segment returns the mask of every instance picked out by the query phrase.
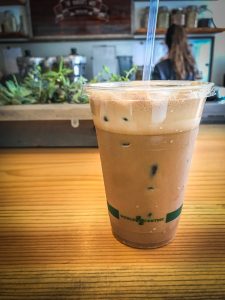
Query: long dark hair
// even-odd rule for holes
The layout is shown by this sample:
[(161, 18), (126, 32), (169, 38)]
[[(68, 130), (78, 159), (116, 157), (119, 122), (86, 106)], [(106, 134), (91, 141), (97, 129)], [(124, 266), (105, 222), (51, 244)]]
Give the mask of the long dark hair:
[(185, 79), (189, 75), (193, 75), (191, 76), (195, 78), (197, 72), (195, 60), (189, 48), (186, 34), (185, 30), (182, 26), (173, 24), (168, 29), (166, 35), (166, 43), (169, 49), (169, 57), (172, 62), (176, 75), (176, 79), (180, 80)]

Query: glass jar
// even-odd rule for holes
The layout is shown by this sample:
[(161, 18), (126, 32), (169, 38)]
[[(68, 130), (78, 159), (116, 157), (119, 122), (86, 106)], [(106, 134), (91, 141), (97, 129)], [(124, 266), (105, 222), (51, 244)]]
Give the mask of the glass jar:
[(140, 12), (140, 28), (142, 28), (147, 29), (148, 25), (149, 8), (150, 7), (147, 7), (143, 9)]
[(208, 9), (207, 5), (203, 5), (199, 7), (199, 19), (208, 19), (213, 18), (213, 14), (211, 10)]
[(204, 5), (200, 6), (199, 10), (198, 23), (198, 27), (205, 27), (212, 28), (216, 27), (216, 26), (213, 19), (213, 15), (212, 11), (208, 9), (207, 5)]
[(7, 11), (4, 12), (3, 22), (4, 32), (7, 33), (17, 32), (18, 27), (16, 18), (12, 12), (7, 10)]
[(160, 8), (159, 6), (159, 10), (157, 22), (157, 28), (162, 28), (167, 29), (169, 26), (169, 20), (170, 14), (168, 9), (169, 8), (165, 6), (161, 6)]
[(198, 10), (197, 6), (193, 6), (195, 5), (191, 6), (188, 6), (186, 10), (186, 27), (189, 28), (196, 28), (198, 23)]
[(184, 26), (185, 24), (185, 14), (183, 9), (181, 8), (177, 9), (173, 9), (171, 13), (171, 25), (174, 24)]

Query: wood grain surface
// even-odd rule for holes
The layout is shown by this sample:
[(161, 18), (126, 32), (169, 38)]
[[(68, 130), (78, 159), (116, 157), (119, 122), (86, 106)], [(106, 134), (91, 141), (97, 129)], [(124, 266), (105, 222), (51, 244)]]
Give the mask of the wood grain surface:
[(151, 250), (139, 250), (130, 248), (117, 242), (111, 234), (107, 211), (98, 149), (40, 149), (0, 150), (0, 300), (20, 299), (18, 300), (78, 299), (225, 299), (225, 184), (224, 180), (225, 170), (225, 125), (202, 125), (196, 146), (185, 199), (184, 209), (176, 239), (170, 244), (162, 248)]
[(44, 105), (46, 104), (24, 105), (10, 105), (0, 106), (0, 121), (24, 121), (47, 120), (92, 120), (92, 116), (89, 104), (69, 104), (66, 103), (62, 104), (52, 104)]

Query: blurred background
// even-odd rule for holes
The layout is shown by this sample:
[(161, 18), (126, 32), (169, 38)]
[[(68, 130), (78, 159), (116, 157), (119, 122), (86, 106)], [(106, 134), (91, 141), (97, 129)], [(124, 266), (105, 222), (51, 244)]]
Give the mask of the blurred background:
[[(65, 61), (69, 62), (75, 77), (82, 75), (89, 79), (97, 75), (103, 65), (107, 65), (113, 73), (122, 73), (133, 65), (138, 65), (137, 80), (142, 72), (148, 12), (148, 1), (125, 0), (121, 2), (117, 0), (97, 0), (93, 1), (81, 0), (51, 0), (47, 1), (23, 0), (0, 0), (0, 63), (1, 81), (14, 72), (22, 76), (35, 64), (44, 64), (50, 69), (57, 61), (57, 57), (63, 56)], [(168, 52), (164, 40), (166, 30), (171, 23), (179, 24), (187, 28), (189, 43), (197, 63), (199, 74), (199, 80), (206, 81), (212, 81), (218, 86), (225, 86), (225, 16), (225, 0), (197, 1), (172, 1), (168, 0), (160, 2), (157, 26), (157, 37), (155, 45), (155, 54), (154, 61), (155, 65)]]
[[(127, 0), (38, 0), (0, 0), (0, 83), (5, 83), (14, 74), (18, 80), (23, 79), (30, 72), (40, 66), (43, 71), (58, 70), (60, 61), (64, 60), (64, 66), (71, 70), (71, 82), (76, 83), (81, 76), (91, 80), (102, 71), (103, 66), (107, 66), (108, 73), (123, 75), (134, 65), (138, 66), (130, 79), (141, 79), (144, 61), (145, 42), (147, 29), (149, 1)], [(165, 35), (169, 26), (175, 24), (183, 26), (188, 36), (188, 42), (197, 64), (198, 73), (197, 80), (214, 82), (216, 86), (216, 92), (214, 96), (207, 99), (202, 118), (202, 123), (225, 123), (225, 0), (217, 0), (197, 1), (193, 0), (185, 1), (165, 0), (160, 2), (157, 25), (154, 60), (154, 65), (167, 55), (168, 51), (165, 41)], [(79, 122), (50, 122), (41, 120), (36, 125), (35, 120), (41, 119), (42, 112), (34, 113), (28, 118), (29, 114), (21, 108), (19, 122), (17, 110), (17, 119), (9, 120), (18, 122), (9, 122), (4, 117), (4, 111), (1, 115), (0, 139), (0, 146), (6, 147), (39, 146), (69, 146), (73, 145), (84, 146), (96, 145), (96, 140), (92, 120), (84, 121), (79, 127)], [(80, 98), (80, 93), (76, 94), (77, 88), (71, 85), (62, 92), (62, 85), (51, 99), (28, 99), (24, 99), (23, 90), (11, 83), (11, 95), (6, 91), (6, 99), (8, 104), (27, 103), (50, 103), (72, 102), (85, 103), (86, 99)], [(78, 137), (74, 140), (74, 129), (77, 125)], [(35, 78), (28, 83), (35, 88)], [(30, 120), (28, 126), (25, 120)], [(65, 91), (69, 98), (65, 98)], [(41, 93), (46, 94), (44, 89)], [(47, 120), (51, 118), (46, 115)], [(87, 126), (85, 122), (89, 122)]]

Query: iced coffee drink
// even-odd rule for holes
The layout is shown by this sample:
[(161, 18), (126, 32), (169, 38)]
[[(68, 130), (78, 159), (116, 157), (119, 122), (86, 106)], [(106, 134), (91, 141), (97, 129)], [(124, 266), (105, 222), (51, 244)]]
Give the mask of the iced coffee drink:
[(113, 234), (121, 242), (134, 247), (143, 248), (153, 248), (165, 245), (174, 238), (181, 213), (183, 204), (184, 193), (194, 145), (205, 100), (212, 87), (212, 84), (176, 81), (167, 82), (161, 81), (148, 82), (106, 83), (90, 85), (87, 89), (89, 96), (93, 118), (96, 128), (103, 173), (108, 208)]

